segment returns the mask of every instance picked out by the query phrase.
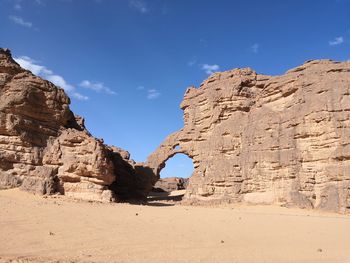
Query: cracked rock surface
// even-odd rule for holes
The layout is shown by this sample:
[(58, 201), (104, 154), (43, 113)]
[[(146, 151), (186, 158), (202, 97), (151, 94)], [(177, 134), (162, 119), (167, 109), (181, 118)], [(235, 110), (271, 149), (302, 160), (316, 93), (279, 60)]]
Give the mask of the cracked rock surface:
[(155, 152), (148, 157), (148, 164), (158, 176), (166, 161), (177, 153), (184, 153), (192, 159), (194, 164), (194, 170), (185, 194), (186, 200), (220, 201), (277, 204), (344, 212), (350, 212), (350, 62), (338, 62), (327, 60), (310, 61), (279, 76), (267, 76), (258, 74), (250, 68), (236, 69), (220, 73), (215, 73), (202, 83), (199, 88), (189, 87), (180, 106), (184, 113), (184, 128), (168, 136)]
[(8, 188), (19, 187), (24, 190), (40, 194), (52, 194), (58, 192), (76, 198), (100, 201), (107, 201), (145, 198), (154, 183), (154, 177), (151, 170), (142, 164), (138, 164), (129, 159), (129, 153), (124, 150), (104, 144), (102, 140), (96, 139), (86, 130), (83, 119), (73, 114), (69, 108), (70, 100), (62, 89), (22, 68), (12, 59), (10, 51), (6, 49), (0, 49), (0, 188)]

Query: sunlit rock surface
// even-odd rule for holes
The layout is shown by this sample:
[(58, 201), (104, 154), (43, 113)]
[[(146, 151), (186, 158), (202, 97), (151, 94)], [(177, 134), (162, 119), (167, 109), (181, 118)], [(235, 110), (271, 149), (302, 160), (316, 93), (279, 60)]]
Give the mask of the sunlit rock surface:
[(96, 139), (86, 130), (83, 119), (73, 114), (69, 108), (70, 100), (62, 89), (22, 68), (12, 59), (10, 51), (6, 49), (0, 49), (0, 188), (20, 187), (25, 190), (40, 194), (50, 194), (59, 192), (68, 196), (89, 200), (106, 201), (146, 198), (155, 181), (151, 170), (142, 164), (137, 164), (129, 158), (129, 153), (121, 149), (105, 145), (102, 140)]
[(158, 176), (166, 161), (177, 153), (184, 153), (193, 159), (194, 171), (189, 183), (185, 197), (189, 200), (241, 202), (291, 205), (300, 207), (349, 212), (350, 208), (350, 62), (336, 62), (328, 60), (310, 61), (279, 76), (267, 76), (258, 74), (250, 68), (232, 70), (214, 74), (202, 83), (198, 89), (193, 87), (187, 89), (181, 107), (184, 112), (184, 128), (170, 135), (148, 159), (148, 164)]

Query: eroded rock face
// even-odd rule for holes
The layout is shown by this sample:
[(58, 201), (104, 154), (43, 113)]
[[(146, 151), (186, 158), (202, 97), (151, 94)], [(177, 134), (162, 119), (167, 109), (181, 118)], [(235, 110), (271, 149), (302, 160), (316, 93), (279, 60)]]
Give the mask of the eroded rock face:
[(169, 177), (167, 178), (162, 178), (157, 181), (152, 190), (152, 192), (170, 192), (178, 190), (185, 190), (188, 184), (188, 178), (174, 177)]
[(148, 159), (148, 164), (158, 176), (166, 160), (178, 153), (185, 153), (193, 160), (195, 168), (185, 195), (188, 200), (227, 200), (231, 202), (268, 203), (279, 203), (301, 207), (350, 212), (350, 62), (341, 63), (327, 60), (308, 61), (303, 65), (293, 69), (281, 76), (270, 76), (260, 75), (248, 68), (216, 73), (202, 83), (199, 89), (192, 87), (186, 91), (181, 107), (184, 112), (184, 127), (179, 131), (170, 135)]
[(105, 145), (102, 140), (95, 139), (85, 128), (83, 119), (74, 115), (69, 108), (70, 100), (62, 89), (57, 87), (50, 82), (33, 75), (30, 71), (24, 70), (13, 60), (9, 51), (4, 49), (0, 49), (0, 188), (20, 187), (25, 190), (41, 194), (50, 194), (59, 192), (69, 196), (90, 200), (112, 201), (133, 198), (145, 198), (155, 180), (151, 170), (142, 164), (136, 164), (130, 159), (127, 151), (118, 148)]

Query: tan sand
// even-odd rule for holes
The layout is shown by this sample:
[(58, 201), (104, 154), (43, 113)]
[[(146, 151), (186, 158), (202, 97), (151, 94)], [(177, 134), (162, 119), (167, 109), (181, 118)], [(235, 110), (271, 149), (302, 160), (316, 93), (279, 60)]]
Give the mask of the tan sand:
[(229, 206), (217, 208), (180, 206), (166, 206), (168, 203), (155, 203), (151, 206), (120, 204), (106, 204), (71, 201), (64, 198), (45, 198), (14, 190), (0, 190), (0, 262), (167, 262), (338, 262), (350, 262), (350, 216), (268, 206)]

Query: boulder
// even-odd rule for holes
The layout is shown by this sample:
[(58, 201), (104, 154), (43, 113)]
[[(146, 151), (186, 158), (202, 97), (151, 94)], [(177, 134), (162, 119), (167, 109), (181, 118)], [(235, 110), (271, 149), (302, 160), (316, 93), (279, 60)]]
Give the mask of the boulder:
[(157, 181), (152, 190), (154, 192), (170, 192), (178, 190), (182, 190), (186, 189), (188, 180), (188, 178), (174, 177), (170, 177), (166, 178), (162, 178)]

